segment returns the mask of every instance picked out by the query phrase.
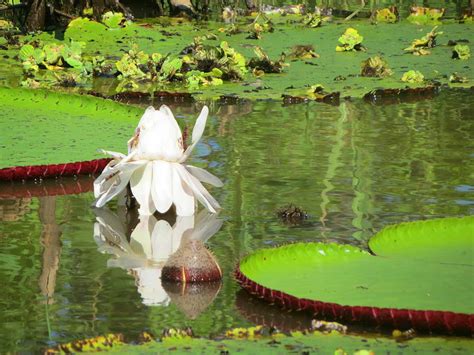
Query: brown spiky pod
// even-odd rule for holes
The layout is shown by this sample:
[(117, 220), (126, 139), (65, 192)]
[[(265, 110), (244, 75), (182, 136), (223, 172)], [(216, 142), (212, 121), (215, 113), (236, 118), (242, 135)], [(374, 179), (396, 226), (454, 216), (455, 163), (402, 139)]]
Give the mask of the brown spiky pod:
[(218, 281), (222, 279), (222, 271), (215, 257), (210, 250), (208, 250), (202, 241), (196, 240), (190, 240), (182, 242), (180, 247), (174, 254), (170, 256), (162, 270), (161, 276), (163, 280), (186, 283), (191, 282), (199, 282)]

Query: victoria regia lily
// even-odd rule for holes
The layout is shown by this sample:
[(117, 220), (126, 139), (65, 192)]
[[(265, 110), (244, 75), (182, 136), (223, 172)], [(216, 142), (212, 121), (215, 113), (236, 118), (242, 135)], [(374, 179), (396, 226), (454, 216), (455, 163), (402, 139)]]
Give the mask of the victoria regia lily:
[(205, 182), (215, 186), (222, 186), (222, 182), (216, 177), (203, 169), (185, 164), (193, 149), (203, 134), (208, 114), (208, 108), (204, 106), (193, 128), (191, 143), (185, 150), (185, 143), (180, 128), (169, 107), (162, 105), (158, 111), (149, 106), (141, 118), (133, 136), (128, 142), (128, 155), (114, 152), (103, 151), (114, 158), (94, 182), (95, 206), (100, 208), (126, 188), (130, 182), (132, 193), (140, 205), (138, 214), (145, 215), (150, 215), (157, 211), (161, 213), (167, 212), (174, 203), (177, 215), (186, 216), (193, 215), (197, 198), (209, 211), (214, 213), (221, 207), (200, 182)]

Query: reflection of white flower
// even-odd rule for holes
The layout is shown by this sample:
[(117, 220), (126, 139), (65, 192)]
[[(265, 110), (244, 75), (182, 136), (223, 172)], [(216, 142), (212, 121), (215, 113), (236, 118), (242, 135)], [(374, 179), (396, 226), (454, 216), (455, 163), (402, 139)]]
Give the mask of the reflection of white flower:
[(215, 213), (220, 207), (218, 203), (202, 185), (201, 181), (217, 186), (222, 186), (222, 182), (216, 177), (203, 169), (185, 164), (184, 163), (203, 134), (208, 114), (208, 107), (203, 108), (195, 124), (192, 135), (192, 143), (185, 151), (181, 131), (171, 111), (167, 106), (163, 105), (158, 111), (149, 106), (141, 119), (133, 137), (128, 141), (128, 155), (112, 152), (106, 152), (115, 157), (94, 182), (95, 206), (100, 208), (125, 189), (130, 182), (132, 192), (140, 205), (139, 214), (144, 215), (151, 215), (156, 210), (161, 213), (165, 213), (174, 203), (177, 215), (188, 216), (194, 213), (196, 197), (210, 212)]
[(131, 234), (129, 242), (127, 240), (126, 229), (117, 216), (106, 209), (95, 209), (97, 221), (94, 226), (94, 238), (98, 246), (98, 250), (104, 253), (113, 254), (117, 258), (108, 260), (107, 267), (119, 267), (131, 271), (136, 278), (136, 285), (145, 305), (158, 305), (167, 306), (169, 302), (169, 297), (161, 285), (161, 270), (167, 260), (179, 247), (184, 240), (198, 240), (205, 242), (220, 229), (223, 222), (216, 214), (211, 214), (204, 210), (196, 216), (177, 217), (176, 221), (172, 228), (166, 220), (158, 220), (153, 216), (140, 216), (140, 221)]

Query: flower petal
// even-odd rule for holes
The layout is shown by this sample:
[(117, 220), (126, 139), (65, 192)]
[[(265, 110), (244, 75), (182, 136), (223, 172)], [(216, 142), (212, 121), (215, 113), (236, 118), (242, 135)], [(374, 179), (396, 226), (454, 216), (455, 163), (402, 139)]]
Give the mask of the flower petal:
[(217, 187), (221, 187), (223, 186), (223, 182), (217, 177), (205, 170), (201, 168), (195, 167), (190, 165), (186, 165), (186, 169), (195, 177), (199, 180), (203, 182), (208, 183), (212, 185)]
[(188, 185), (193, 192), (196, 198), (212, 213), (216, 213), (216, 209), (220, 209), (220, 205), (218, 203), (209, 193), (196, 178), (185, 169), (185, 167), (179, 164), (176, 164), (176, 169), (184, 182)]
[(207, 106), (204, 106), (200, 114), (197, 119), (193, 129), (192, 138), (192, 144), (188, 147), (179, 161), (180, 163), (185, 161), (188, 158), (195, 146), (201, 138), (205, 128), (206, 123), (209, 110)]
[[(117, 168), (115, 167), (111, 169), (111, 174), (103, 178), (102, 179), (99, 187), (94, 186), (95, 193), (98, 192), (98, 197), (93, 205), (99, 208), (105, 205), (109, 201), (121, 192), (126, 187), (130, 180), (134, 172), (143, 165), (143, 161), (136, 161), (134, 162), (127, 163)], [(104, 189), (108, 189), (105, 192)]]
[(176, 208), (176, 212), (178, 216), (190, 216), (194, 214), (195, 206), (195, 198), (192, 189), (188, 185), (181, 177), (177, 169), (182, 166), (176, 163), (172, 165), (172, 180), (173, 202)]
[(122, 159), (126, 157), (123, 153), (111, 151), (103, 150), (104, 149), (99, 149), (98, 151), (103, 154), (111, 156), (115, 159)]
[(171, 163), (164, 161), (156, 160), (152, 162), (153, 166), (153, 182), (151, 188), (151, 192), (153, 201), (155, 206), (159, 213), (164, 213), (168, 211), (171, 206), (173, 201), (172, 190), (172, 174)]
[(155, 207), (152, 200), (151, 193), (152, 177), (153, 165), (151, 161), (147, 163), (135, 171), (132, 175), (130, 181), (132, 192), (135, 197), (140, 204), (139, 213), (141, 215), (149, 215), (153, 214), (156, 208)]

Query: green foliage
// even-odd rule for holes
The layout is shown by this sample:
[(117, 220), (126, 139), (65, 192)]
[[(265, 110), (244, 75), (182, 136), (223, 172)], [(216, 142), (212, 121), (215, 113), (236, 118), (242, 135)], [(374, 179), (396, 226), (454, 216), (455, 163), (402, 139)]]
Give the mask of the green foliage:
[(254, 49), (254, 53), (256, 54), (257, 58), (251, 58), (248, 63), (248, 67), (253, 70), (255, 76), (260, 76), (264, 73), (281, 73), (285, 67), (290, 65), (285, 63), (285, 54), (283, 53), (281, 54), (279, 59), (274, 61), (270, 59), (266, 53), (265, 53), (261, 47), (257, 46)]
[(424, 77), (422, 73), (418, 71), (414, 70), (410, 70), (406, 72), (405, 72), (402, 77), (401, 79), (403, 82), (412, 83), (421, 83), (424, 81)]
[(125, 25), (126, 21), (122, 12), (115, 12), (109, 11), (102, 15), (102, 23), (104, 23), (108, 28), (115, 29), (122, 27)]
[(414, 39), (410, 46), (403, 50), (410, 52), (415, 55), (426, 55), (430, 54), (429, 48), (432, 48), (436, 46), (436, 37), (444, 32), (436, 32), (437, 26), (433, 28), (433, 29), (420, 39)]
[(352, 28), (348, 28), (344, 33), (339, 39), (341, 46), (336, 46), (336, 51), (340, 52), (347, 51), (358, 51), (365, 50), (361, 43), (362, 43), (364, 37), (360, 35), (356, 29)]
[(45, 58), (45, 54), (43, 50), (39, 48), (36, 48), (29, 44), (25, 44), (27, 45), (22, 46), (19, 52), (19, 58), (22, 62), (24, 71), (30, 73), (38, 71), (39, 67), (43, 62)]
[(452, 58), (455, 59), (466, 60), (470, 58), (470, 49), (468, 45), (464, 45), (458, 44), (453, 48)]
[(320, 14), (316, 13), (308, 13), (302, 20), (302, 22), (305, 27), (314, 28), (321, 27), (321, 26), (323, 22), (323, 18)]
[[(134, 45), (128, 52), (124, 54), (120, 60), (115, 63), (117, 69), (120, 74), (119, 79), (125, 78), (126, 79), (141, 79), (147, 76), (146, 72), (148, 69), (148, 62), (150, 58), (148, 54), (147, 54), (142, 51), (138, 50), (138, 46)], [(158, 58), (156, 55), (154, 59)]]
[(444, 9), (440, 9), (415, 6), (411, 8), (411, 12), (407, 19), (411, 22), (417, 24), (421, 25), (426, 24), (440, 24), (441, 22), (440, 20), (444, 13)]
[(200, 86), (214, 86), (223, 84), (223, 80), (221, 78), (223, 74), (221, 70), (217, 68), (213, 68), (210, 72), (204, 72), (197, 70), (192, 70), (186, 73), (185, 77), (186, 79), (186, 84), (190, 89), (194, 89)]
[(296, 59), (304, 59), (319, 58), (319, 54), (316, 53), (314, 47), (311, 45), (297, 45), (293, 46), (291, 51), (289, 55), (289, 58)]
[(261, 39), (263, 33), (269, 33), (274, 32), (274, 28), (273, 23), (265, 14), (261, 13), (259, 13), (253, 22), (248, 26), (248, 30), (249, 34), (247, 38), (250, 39)]
[(367, 77), (380, 77), (378, 78), (386, 77), (392, 75), (392, 70), (388, 66), (387, 62), (379, 56), (371, 57), (364, 61), (362, 63), (361, 75)]
[(398, 18), (398, 11), (396, 7), (392, 6), (392, 7), (380, 9), (377, 9), (375, 13), (375, 21), (378, 23), (393, 23), (397, 22)]

